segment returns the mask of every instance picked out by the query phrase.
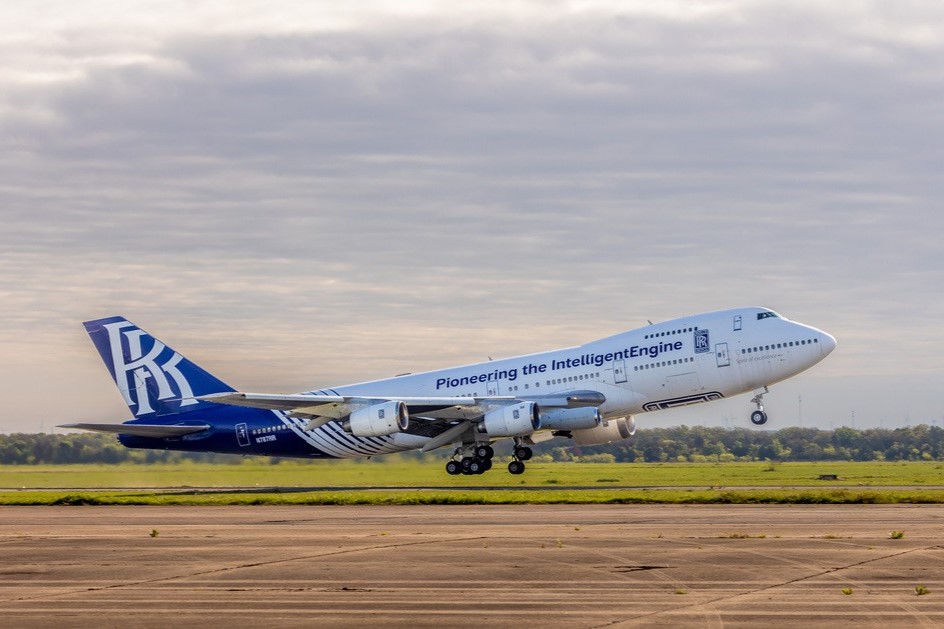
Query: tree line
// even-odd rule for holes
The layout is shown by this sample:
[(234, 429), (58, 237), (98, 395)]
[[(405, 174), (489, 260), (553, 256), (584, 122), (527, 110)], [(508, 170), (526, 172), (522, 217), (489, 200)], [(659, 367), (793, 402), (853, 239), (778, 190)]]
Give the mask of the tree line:
[[(944, 461), (944, 427), (919, 425), (905, 428), (859, 430), (845, 427), (834, 430), (790, 427), (775, 432), (759, 430), (688, 426), (641, 429), (630, 439), (612, 444), (593, 446), (574, 446), (570, 440), (558, 438), (535, 446), (536, 460), (617, 462), (814, 461), (832, 460), (843, 461)], [(59, 464), (178, 463), (186, 461), (214, 463), (238, 463), (244, 459), (238, 455), (130, 449), (124, 447), (111, 435), (89, 433), (81, 434), (45, 434), (20, 433), (0, 436), (0, 465)], [(508, 444), (504, 443), (496, 449), (499, 455), (507, 454)], [(436, 455), (447, 456), (451, 451), (444, 447)], [(421, 458), (420, 453), (405, 453), (408, 458)], [(271, 462), (278, 463), (281, 459), (271, 458)]]
[(782, 461), (897, 461), (944, 460), (944, 428), (919, 425), (904, 428), (860, 430), (844, 427), (833, 430), (791, 427), (774, 432), (739, 428), (680, 427), (640, 429), (632, 438), (613, 444), (570, 448), (572, 456), (609, 454), (618, 462)]

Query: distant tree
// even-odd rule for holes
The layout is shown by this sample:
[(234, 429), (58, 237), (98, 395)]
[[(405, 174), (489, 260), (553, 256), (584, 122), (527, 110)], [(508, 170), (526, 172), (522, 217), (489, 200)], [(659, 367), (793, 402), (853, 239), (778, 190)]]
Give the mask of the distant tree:
[[(577, 446), (569, 439), (557, 438), (534, 446), (535, 455), (547, 455), (547, 460), (564, 461), (613, 460), (617, 462), (661, 462), (718, 460), (855, 460), (859, 461), (882, 460), (894, 461), (911, 460), (944, 461), (944, 427), (919, 425), (889, 430), (875, 429), (858, 430), (844, 427), (831, 431), (791, 427), (774, 432), (743, 428), (733, 429), (701, 427), (642, 428), (630, 439), (606, 445)], [(92, 433), (68, 434), (20, 434), (0, 435), (0, 464), (13, 465), (99, 463), (113, 464), (126, 463), (177, 463), (185, 461), (238, 463), (245, 459), (237, 455), (132, 449), (122, 447), (114, 436)], [(498, 456), (509, 456), (510, 446), (507, 440), (496, 445)], [(398, 456), (409, 459), (419, 459), (429, 455), (412, 452)], [(450, 451), (445, 447), (438, 454), (446, 457)], [(271, 458), (274, 465), (283, 459)]]

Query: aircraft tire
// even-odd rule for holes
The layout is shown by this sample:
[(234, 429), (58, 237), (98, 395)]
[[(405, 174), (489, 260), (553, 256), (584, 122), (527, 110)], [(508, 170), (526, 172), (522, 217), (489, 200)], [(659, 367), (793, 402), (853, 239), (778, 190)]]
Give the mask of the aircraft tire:
[(515, 457), (521, 461), (526, 461), (531, 459), (533, 455), (533, 452), (531, 448), (524, 446), (517, 446), (514, 451)]
[(481, 445), (476, 448), (475, 453), (478, 458), (485, 460), (489, 460), (494, 456), (494, 451), (491, 446), (485, 445)]
[(454, 460), (450, 460), (446, 465), (446, 470), (448, 474), (453, 475), (457, 475), (461, 473), (462, 469), (460, 463)]
[(523, 473), (525, 469), (525, 464), (520, 461), (513, 461), (508, 464), (508, 472), (514, 475), (518, 475)]
[(767, 421), (767, 414), (763, 411), (757, 410), (752, 413), (750, 417), (751, 421), (754, 425), (764, 425)]

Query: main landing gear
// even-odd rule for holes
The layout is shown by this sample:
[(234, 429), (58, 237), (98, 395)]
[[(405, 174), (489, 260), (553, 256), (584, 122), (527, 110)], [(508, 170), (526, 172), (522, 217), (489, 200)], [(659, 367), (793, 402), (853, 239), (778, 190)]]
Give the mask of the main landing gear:
[[(484, 444), (471, 444), (456, 449), (452, 459), (446, 463), (446, 470), (448, 474), (453, 475), (463, 474), (468, 475), (473, 475), (482, 474), (492, 468), (492, 459), (494, 455), (494, 451), (490, 445)], [(454, 458), (462, 455), (459, 459)]]
[(751, 422), (755, 425), (762, 425), (766, 423), (768, 418), (764, 408), (762, 400), (763, 396), (769, 392), (769, 388), (765, 386), (763, 392), (757, 394), (752, 398), (751, 402), (757, 405), (757, 410), (753, 411), (750, 416)]
[[(492, 468), (492, 460), (495, 452), (489, 444), (466, 444), (456, 449), (451, 460), (446, 463), (446, 472), (451, 475), (475, 475), (482, 474)], [(508, 472), (514, 475), (522, 474), (525, 470), (525, 461), (530, 460), (533, 455), (532, 449), (516, 441), (513, 453), (514, 458), (508, 465)]]
[(525, 465), (524, 461), (530, 460), (534, 454), (530, 447), (521, 445), (516, 439), (516, 442), (513, 453), (514, 457), (513, 461), (509, 463), (508, 468), (509, 473), (516, 475), (522, 474), (525, 470)]

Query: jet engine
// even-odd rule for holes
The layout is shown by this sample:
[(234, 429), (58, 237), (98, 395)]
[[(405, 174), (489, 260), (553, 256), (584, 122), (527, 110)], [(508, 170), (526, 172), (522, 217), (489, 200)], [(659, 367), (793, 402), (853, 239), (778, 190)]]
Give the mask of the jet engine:
[(345, 430), (359, 437), (373, 437), (384, 436), (406, 430), (409, 425), (409, 412), (405, 404), (400, 401), (390, 401), (357, 410), (351, 413), (348, 420), (344, 422), (343, 426)]
[(542, 429), (569, 431), (591, 429), (600, 425), (603, 421), (602, 415), (596, 407), (582, 407), (580, 408), (567, 408), (550, 410), (540, 413), (540, 424)]
[(635, 422), (634, 417), (630, 416), (626, 418), (620, 418), (609, 420), (593, 428), (581, 430), (573, 430), (571, 434), (573, 440), (576, 444), (583, 445), (592, 445), (605, 444), (629, 438), (635, 433)]
[(538, 406), (533, 402), (524, 402), (516, 404), (505, 406), (487, 413), (483, 416), (483, 420), (479, 425), (479, 431), (486, 433), (491, 437), (503, 437), (528, 435), (541, 428), (541, 421), (538, 414)]

